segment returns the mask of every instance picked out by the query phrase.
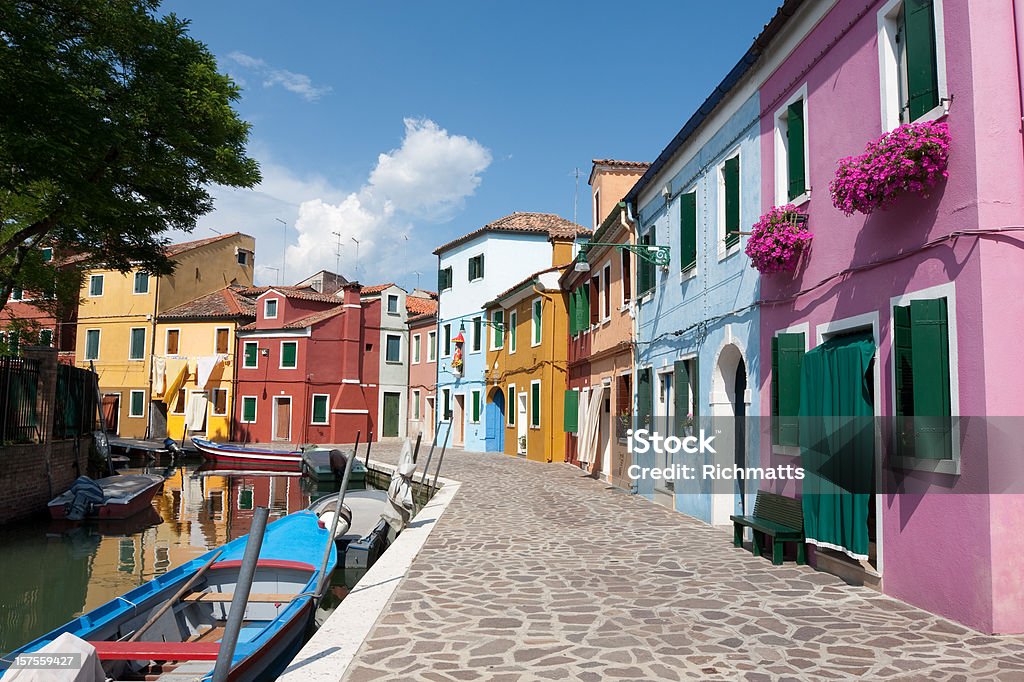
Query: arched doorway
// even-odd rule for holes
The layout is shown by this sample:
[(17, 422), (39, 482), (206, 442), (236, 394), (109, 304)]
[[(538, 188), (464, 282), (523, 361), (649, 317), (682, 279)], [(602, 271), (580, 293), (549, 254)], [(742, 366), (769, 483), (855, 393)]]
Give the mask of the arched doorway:
[(486, 407), (486, 424), (485, 449), (489, 452), (504, 452), (505, 421), (505, 399), (504, 392), (498, 387), (493, 387), (490, 393)]
[[(716, 463), (722, 466), (748, 467), (748, 437), (746, 423), (750, 394), (748, 389), (747, 364), (741, 349), (733, 343), (726, 343), (719, 352), (712, 378), (711, 409), (718, 453)], [(743, 480), (736, 480), (731, 490), (726, 491), (726, 481), (721, 481), (713, 488), (711, 518), (711, 524), (728, 524), (730, 515), (744, 513), (746, 495), (754, 491), (746, 489), (757, 487), (752, 483), (744, 484)]]

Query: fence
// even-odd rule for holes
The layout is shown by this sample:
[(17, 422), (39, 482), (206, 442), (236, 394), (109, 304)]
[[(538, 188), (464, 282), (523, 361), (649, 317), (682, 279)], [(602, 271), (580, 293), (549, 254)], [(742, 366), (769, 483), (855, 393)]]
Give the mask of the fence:
[(57, 364), (57, 373), (53, 435), (56, 440), (91, 433), (96, 427), (97, 403), (96, 376), (92, 371), (62, 364)]
[(0, 356), (0, 444), (13, 443), (29, 443), (41, 440), (37, 425), (44, 421), (39, 413), (38, 394), (40, 369), (38, 360), (25, 358)]

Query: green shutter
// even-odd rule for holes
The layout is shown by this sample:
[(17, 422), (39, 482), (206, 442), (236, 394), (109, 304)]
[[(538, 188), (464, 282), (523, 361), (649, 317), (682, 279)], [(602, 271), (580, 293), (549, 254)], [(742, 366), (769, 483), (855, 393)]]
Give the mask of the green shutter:
[(130, 412), (132, 416), (141, 416), (144, 412), (144, 393), (140, 391), (132, 391), (130, 395)]
[(256, 399), (252, 397), (243, 398), (243, 409), (242, 420), (245, 422), (254, 422), (256, 417)]
[(894, 343), (893, 355), (895, 383), (895, 426), (897, 453), (902, 457), (914, 457), (914, 441), (911, 420), (915, 412), (914, 403), (911, 316), (909, 306), (898, 306), (893, 309)]
[(145, 338), (146, 334), (145, 329), (133, 329), (131, 332), (131, 342), (130, 359), (142, 359), (145, 355)]
[(652, 428), (653, 398), (652, 373), (650, 368), (638, 370), (637, 387), (637, 429)]
[(540, 384), (535, 383), (531, 385), (531, 426), (540, 426), (541, 406), (541, 397)]
[(518, 408), (517, 405), (515, 392), (513, 387), (507, 387), (507, 394), (506, 408), (507, 416), (507, 424), (510, 426), (515, 426), (516, 422), (516, 412)]
[(584, 283), (578, 290), (579, 299), (578, 299), (576, 315), (578, 330), (581, 332), (590, 329), (590, 302), (589, 283)]
[(686, 360), (679, 360), (674, 363), (673, 381), (674, 399), (674, 435), (681, 436), (684, 432), (687, 419), (690, 413), (689, 374)]
[(247, 367), (255, 367), (257, 363), (257, 357), (258, 345), (254, 343), (250, 344), (244, 344), (244, 365)]
[(313, 401), (313, 421), (319, 423), (327, 422), (327, 408), (328, 400), (326, 396), (314, 396)]
[(480, 422), (481, 406), (481, 394), (478, 392), (472, 392), (472, 406), (473, 422)]
[(695, 191), (680, 196), (680, 248), (681, 270), (688, 270), (696, 265), (697, 235), (697, 196)]
[(293, 343), (282, 343), (282, 367), (293, 368), (296, 366), (297, 345)]
[[(508, 334), (510, 350), (514, 352), (517, 348), (517, 315), (510, 313), (508, 325)], [(504, 328), (502, 331), (503, 341), (504, 343)]]
[(505, 332), (504, 327), (504, 311), (495, 311), (494, 318), (495, 325), (494, 329), (495, 339), (495, 348), (499, 349), (504, 347)]
[(924, 459), (952, 459), (950, 375), (947, 302), (945, 298), (927, 300), (915, 300), (910, 303), (914, 421), (915, 456)]
[(531, 306), (532, 310), (533, 328), (533, 344), (539, 344), (542, 340), (543, 331), (542, 328), (542, 309), (540, 301), (534, 301)]
[(771, 395), (771, 432), (772, 444), (779, 444), (779, 389), (778, 380), (779, 376), (778, 365), (778, 338), (774, 335), (771, 339), (771, 381), (770, 385)]
[(571, 290), (568, 294), (568, 306), (569, 328), (570, 336), (576, 336), (578, 331), (576, 316), (576, 292)]
[(787, 113), (788, 163), (788, 195), (791, 200), (803, 194), (806, 190), (805, 153), (804, 144), (804, 100), (799, 100), (789, 105)]
[(735, 156), (725, 161), (724, 166), (725, 216), (725, 247), (729, 248), (739, 242), (740, 217), (740, 176), (739, 157)]
[(777, 362), (777, 374), (773, 375), (776, 388), (778, 416), (776, 420), (778, 424), (778, 445), (795, 446), (799, 445), (800, 376), (805, 349), (805, 336), (801, 333), (795, 334), (780, 334), (776, 337), (777, 351), (773, 351), (773, 363)]
[(939, 105), (937, 73), (937, 57), (934, 9), (933, 0), (904, 0), (904, 22), (903, 31), (905, 39), (908, 97), (909, 120), (913, 121)]
[(570, 389), (565, 391), (564, 404), (564, 431), (567, 433), (578, 433), (578, 427), (579, 393), (577, 389)]

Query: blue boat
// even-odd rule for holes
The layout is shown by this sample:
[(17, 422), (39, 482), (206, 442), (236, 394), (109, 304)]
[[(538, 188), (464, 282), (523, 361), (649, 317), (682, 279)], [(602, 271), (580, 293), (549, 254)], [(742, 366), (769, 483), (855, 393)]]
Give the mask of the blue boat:
[[(180, 566), (79, 617), (0, 659), (0, 677), (17, 655), (37, 651), (64, 633), (70, 633), (94, 645), (107, 677), (116, 680), (197, 680), (210, 678), (217, 657), (248, 536), (244, 536)], [(267, 526), (229, 678), (233, 680), (274, 680), (302, 646), (316, 607), (315, 593), (320, 577), (319, 567), (329, 535), (312, 512), (302, 511), (283, 517)], [(195, 582), (153, 621), (167, 602), (180, 593), (190, 580)], [(330, 575), (336, 564), (336, 551), (332, 547), (326, 572)], [(139, 629), (145, 630), (141, 636), (132, 638)]]

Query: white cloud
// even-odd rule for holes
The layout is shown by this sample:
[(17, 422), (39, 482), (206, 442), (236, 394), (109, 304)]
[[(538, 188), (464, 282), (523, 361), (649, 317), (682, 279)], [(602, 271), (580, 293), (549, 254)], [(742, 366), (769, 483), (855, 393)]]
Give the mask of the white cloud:
[[(267, 284), (276, 283), (283, 254), (288, 258), (282, 282), (293, 283), (321, 269), (336, 270), (336, 251), (340, 234), (342, 275), (368, 283), (391, 281), (415, 285), (414, 272), (432, 273), (437, 265), (431, 250), (439, 243), (435, 234), (418, 232), (415, 225), (449, 221), (475, 191), (491, 161), (491, 152), (475, 140), (450, 133), (428, 119), (405, 119), (405, 135), (399, 147), (381, 155), (366, 181), (355, 191), (345, 192), (318, 175), (302, 176), (267, 159), (266, 151), (257, 147), (252, 153), (262, 160), (263, 182), (254, 190), (215, 188), (216, 210), (201, 220), (200, 226), (223, 231), (239, 230), (257, 237), (257, 282)], [(353, 239), (359, 240), (359, 272), (355, 271), (356, 244)], [(286, 228), (276, 218), (287, 221), (287, 251), (283, 249)], [(432, 278), (425, 275), (420, 284), (431, 287)]]
[[(315, 86), (308, 75), (273, 67), (263, 60), (240, 52), (235, 51), (228, 54), (228, 58), (239, 66), (254, 72), (262, 77), (264, 87), (272, 87), (278, 85), (291, 92), (299, 95), (308, 101), (314, 101), (332, 90), (330, 86)], [(235, 81), (244, 82), (244, 77), (235, 76)]]

